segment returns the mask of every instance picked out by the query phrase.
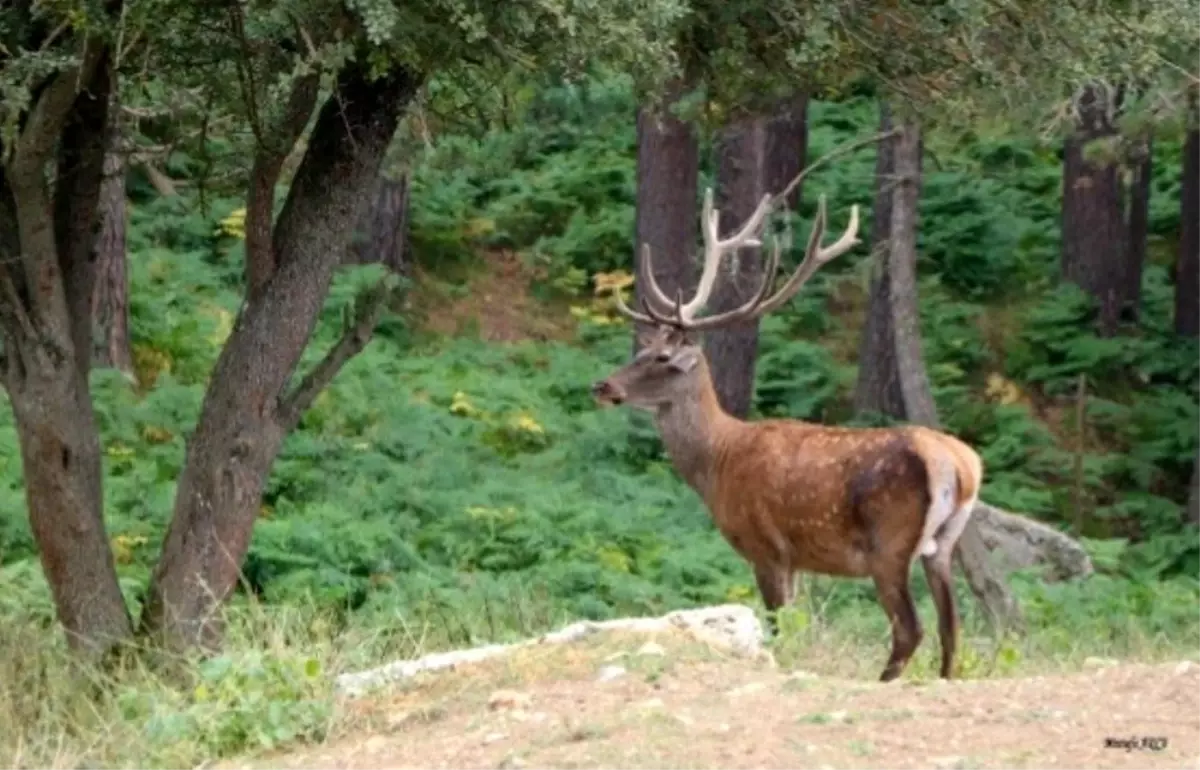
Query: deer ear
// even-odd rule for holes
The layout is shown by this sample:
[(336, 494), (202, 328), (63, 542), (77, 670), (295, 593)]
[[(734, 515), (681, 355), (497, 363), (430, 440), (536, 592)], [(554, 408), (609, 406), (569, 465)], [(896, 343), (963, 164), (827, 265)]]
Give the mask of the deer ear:
[(668, 362), (669, 367), (681, 373), (686, 373), (695, 368), (699, 361), (701, 353), (699, 348), (691, 345), (680, 346)]

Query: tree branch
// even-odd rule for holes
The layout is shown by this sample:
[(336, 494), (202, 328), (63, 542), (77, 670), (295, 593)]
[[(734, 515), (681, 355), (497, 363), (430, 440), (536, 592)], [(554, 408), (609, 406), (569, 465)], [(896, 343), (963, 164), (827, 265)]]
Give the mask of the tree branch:
[(20, 296), (16, 288), (21, 285), (28, 290), (21, 309), (61, 354), (73, 333), (65, 309), (62, 278), (51, 210), (51, 200), (45, 174), (46, 165), (67, 127), (81, 90), (92, 84), (96, 70), (103, 63), (107, 50), (100, 37), (91, 36), (84, 39), (79, 63), (53, 75), (39, 93), (10, 152), (5, 157), (5, 177), (11, 195), (20, 243), (20, 260), (24, 269), (23, 282), (9, 275), (15, 296)]
[(42, 181), (41, 173), (66, 123), (81, 85), (91, 82), (93, 73), (105, 53), (105, 47), (97, 37), (84, 38), (80, 63), (60, 71), (37, 99), (13, 148), (12, 158), (8, 162), (11, 183), (18, 187)]
[(22, 357), (22, 350), (28, 348), (28, 343), (36, 338), (36, 331), (13, 282), (10, 271), (5, 267), (0, 272), (0, 336), (4, 341), (3, 358), (3, 371), (0, 375), (3, 379), (4, 386), (10, 390), (20, 386), (24, 364)]
[(277, 125), (270, 133), (269, 144), (261, 144), (256, 154), (247, 200), (245, 248), (247, 295), (254, 298), (274, 274), (277, 263), (272, 235), (275, 190), (284, 162), (303, 132), (314, 109), (319, 88), (319, 73), (311, 72), (298, 77), (295, 81)]
[(149, 159), (137, 157), (134, 162), (141, 167), (147, 178), (158, 194), (163, 197), (171, 197), (177, 194), (177, 182), (165, 173), (157, 168)]
[(898, 134), (898, 129), (892, 129), (860, 139), (846, 143), (830, 151), (806, 167), (790, 181), (784, 189), (772, 195), (772, 207), (786, 200), (807, 175), (837, 158), (851, 153), (863, 147), (875, 144)]
[(362, 351), (370, 341), (383, 312), (386, 301), (392, 294), (392, 283), (386, 278), (371, 286), (356, 299), (354, 317), (347, 322), (342, 335), (321, 361), (310, 370), (293, 391), (280, 399), (276, 414), (276, 421), (285, 433), (290, 432), (298, 423), (302, 415), (348, 361)]
[(56, 250), (63, 282), (78, 370), (84, 374), (89, 370), (92, 350), (92, 325), (91, 302), (94, 275), (92, 253), (95, 240), (95, 222), (103, 176), (104, 159), (111, 128), (108, 119), (115, 82), (110, 56), (104, 53), (85, 89), (78, 94), (63, 129), (59, 143), (57, 177), (53, 200)]

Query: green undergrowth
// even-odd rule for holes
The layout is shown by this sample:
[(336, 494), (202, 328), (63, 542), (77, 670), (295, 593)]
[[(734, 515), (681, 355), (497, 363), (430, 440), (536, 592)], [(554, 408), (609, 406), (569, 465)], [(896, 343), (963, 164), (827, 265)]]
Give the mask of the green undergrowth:
[[(431, 339), (393, 315), (306, 414), (273, 469), (231, 614), (230, 640), (222, 657), (175, 667), (171, 678), (135, 655), (104, 675), (68, 666), (27, 523), (19, 454), (8, 408), (0, 410), (0, 761), (11, 766), (183, 766), (328, 734), (345, 717), (333, 706), (330, 675), (424, 652), (530, 636), (576, 619), (648, 614), (725, 601), (758, 603), (749, 571), (717, 533), (697, 497), (676, 478), (648, 421), (625, 410), (596, 410), (589, 385), (629, 356), (629, 332), (584, 295), (597, 272), (629, 271), (635, 162), (632, 100), (623, 84), (599, 82), (585, 88), (545, 89), (513, 130), (445, 137), (415, 161), (412, 220), (414, 253), (445, 280), (483, 249), (515, 249), (545, 276), (537, 291), (573, 297), (582, 312), (577, 340), (493, 346), (470, 338)], [(1056, 286), (1058, 162), (1053, 153), (1017, 140), (981, 137), (969, 147), (943, 146), (923, 188), (921, 315), (924, 351), (942, 420), (983, 454), (988, 470), (983, 498), (1063, 528), (1076, 520), (1076, 499), (1098, 574), (1077, 583), (1046, 583), (1036, 576), (1012, 577), (1029, 625), (1026, 636), (998, 639), (987, 632), (964, 585), (956, 587), (965, 621), (963, 675), (998, 676), (1077, 667), (1089, 656), (1153, 659), (1194, 654), (1200, 644), (1200, 546), (1195, 528), (1182, 526), (1182, 504), (1198, 438), (1196, 346), (1171, 335), (1168, 265), (1178, 220), (1178, 147), (1158, 142), (1142, 322), (1115, 341), (1088, 332), (1094, 309), (1075, 289)], [(237, 311), (241, 265), (237, 199), (155, 198), (135, 191), (130, 224), (131, 319), (137, 382), (106, 371), (92, 374), (104, 454), (106, 519), (123, 586), (135, 613), (172, 508), (177, 476), (213, 363)], [(762, 322), (755, 414), (849, 423), (867, 262), (860, 254), (824, 269), (788, 308)], [(782, 663), (824, 672), (873, 677), (886, 654), (888, 627), (868, 582), (810, 579), (775, 648)], [(814, 174), (805, 187), (829, 195), (833, 228), (841, 227), (849, 201), (870, 202), (873, 158), (867, 151)], [(871, 104), (813, 105), (810, 157), (874, 129)], [(335, 338), (345, 305), (376, 272), (360, 267), (340, 273), (307, 359), (314, 361)], [(911, 676), (936, 672), (936, 629), (926, 586), (913, 577), (927, 636)], [(1074, 395), (1080, 374), (1087, 378), (1086, 434), (1077, 478)], [(803, 245), (816, 196), (807, 191), (794, 242)]]
[[(570, 614), (528, 585), (522, 595), (505, 597), (481, 591), (457, 604), (453, 614), (415, 611), (390, 618), (360, 618), (346, 625), (326, 608), (302, 601), (266, 605), (235, 601), (226, 611), (228, 633), (224, 653), (207, 658), (160, 659), (131, 650), (106, 668), (80, 665), (69, 657), (60, 638), (33, 624), (7, 621), (0, 630), (0, 764), (16, 768), (133, 767), (188, 767), (271, 751), (299, 743), (317, 743), (364, 730), (358, 711), (337, 698), (332, 677), (339, 673), (458, 646), (465, 627), (480, 635), (505, 637), (524, 623), (546, 629), (564, 624)], [(1191, 588), (1168, 582), (1153, 599), (1125, 582), (1102, 578), (1087, 583), (1047, 588), (1032, 581), (1018, 581), (1018, 591), (1030, 613), (1031, 627), (1025, 635), (996, 638), (980, 625), (969, 605), (959, 648), (957, 677), (971, 679), (1067, 673), (1121, 658), (1149, 662), (1197, 658), (1196, 594)], [(781, 635), (770, 646), (782, 668), (869, 681), (876, 678), (887, 656), (889, 639), (882, 611), (847, 582), (809, 578), (802, 598), (781, 616)], [(932, 604), (925, 592), (917, 592), (927, 637), (905, 673), (906, 680), (936, 679), (938, 654)]]

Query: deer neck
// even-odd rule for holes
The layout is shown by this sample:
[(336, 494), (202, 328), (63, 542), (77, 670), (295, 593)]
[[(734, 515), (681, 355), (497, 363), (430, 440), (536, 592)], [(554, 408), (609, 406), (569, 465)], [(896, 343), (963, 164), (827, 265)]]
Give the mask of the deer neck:
[(715, 485), (715, 468), (729, 433), (740, 425), (741, 421), (725, 412), (720, 404), (706, 363), (701, 360), (694, 393), (658, 408), (655, 416), (656, 424), (668, 455), (677, 473), (707, 502)]

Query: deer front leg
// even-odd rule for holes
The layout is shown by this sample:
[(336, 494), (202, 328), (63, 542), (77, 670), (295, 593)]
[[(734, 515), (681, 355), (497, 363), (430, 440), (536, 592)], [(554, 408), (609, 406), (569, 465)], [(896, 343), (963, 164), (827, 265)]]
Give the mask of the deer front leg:
[(767, 628), (769, 636), (775, 637), (778, 633), (777, 611), (792, 601), (794, 593), (793, 574), (791, 570), (779, 565), (755, 566), (754, 571), (757, 585), (767, 611)]
[(879, 680), (885, 682), (897, 678), (922, 640), (923, 633), (908, 584), (908, 569), (894, 566), (878, 569), (873, 576), (880, 602), (888, 616), (891, 626), (893, 641), (891, 655)]

